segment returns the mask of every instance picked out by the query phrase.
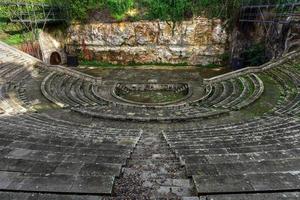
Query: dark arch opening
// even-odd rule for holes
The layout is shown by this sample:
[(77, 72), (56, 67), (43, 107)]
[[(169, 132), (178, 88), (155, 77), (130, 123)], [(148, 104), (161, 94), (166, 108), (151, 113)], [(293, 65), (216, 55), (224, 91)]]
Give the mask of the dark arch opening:
[(53, 52), (50, 57), (50, 64), (53, 65), (57, 65), (61, 64), (61, 57), (59, 53), (57, 52)]

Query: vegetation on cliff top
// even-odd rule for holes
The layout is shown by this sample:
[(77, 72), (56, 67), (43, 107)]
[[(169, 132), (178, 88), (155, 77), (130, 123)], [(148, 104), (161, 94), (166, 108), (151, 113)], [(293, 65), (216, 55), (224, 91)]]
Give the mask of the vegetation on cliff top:
[[(41, 2), (64, 6), (67, 6), (72, 19), (81, 21), (89, 18), (89, 14), (93, 11), (97, 11), (101, 13), (104, 9), (109, 10), (110, 15), (117, 20), (125, 20), (156, 19), (172, 21), (180, 21), (196, 15), (203, 14), (214, 17), (228, 18), (232, 16), (232, 11), (240, 5), (240, 0), (66, 0), (62, 1), (58, 0), (27, 0), (23, 1), (17, 0), (11, 0), (14, 2), (35, 2), (33, 3)], [(3, 6), (0, 11), (3, 11)]]

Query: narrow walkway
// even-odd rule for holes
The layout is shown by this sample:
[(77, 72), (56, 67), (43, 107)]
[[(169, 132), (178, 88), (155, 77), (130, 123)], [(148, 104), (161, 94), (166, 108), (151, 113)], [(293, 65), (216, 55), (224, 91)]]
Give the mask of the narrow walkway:
[(171, 151), (163, 137), (162, 134), (150, 132), (146, 132), (142, 136), (132, 156), (124, 170), (122, 177), (116, 181), (114, 193), (118, 195), (117, 199), (170, 199), (174, 200), (194, 196), (194, 187), (191, 180), (186, 178), (184, 168), (181, 167), (179, 161)]

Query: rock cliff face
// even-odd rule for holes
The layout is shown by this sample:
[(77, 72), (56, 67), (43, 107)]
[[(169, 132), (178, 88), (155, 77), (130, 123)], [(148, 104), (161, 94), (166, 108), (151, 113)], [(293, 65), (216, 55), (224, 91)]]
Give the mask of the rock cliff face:
[[(264, 44), (267, 58), (269, 59), (281, 57), (284, 54), (288, 53), (292, 51), (300, 48), (300, 16), (295, 16), (292, 18), (287, 18), (285, 23), (241, 23), (236, 26), (233, 30), (231, 34), (230, 40), (231, 48), (231, 55), (233, 59), (243, 60), (242, 55), (245, 50), (250, 48), (254, 44)], [(256, 20), (262, 20), (271, 21), (275, 19), (271, 18), (259, 18)]]
[(224, 53), (227, 36), (220, 20), (211, 20), (204, 18), (198, 18), (190, 21), (186, 21), (176, 24), (173, 31), (173, 25), (167, 22), (151, 21), (128, 22), (116, 23), (98, 23), (82, 25), (72, 25), (68, 31), (68, 49), (71, 53), (80, 50), (87, 59), (95, 59), (100, 61), (120, 64), (137, 63), (186, 63), (194, 65), (199, 64), (206, 64), (219, 62), (220, 55)]

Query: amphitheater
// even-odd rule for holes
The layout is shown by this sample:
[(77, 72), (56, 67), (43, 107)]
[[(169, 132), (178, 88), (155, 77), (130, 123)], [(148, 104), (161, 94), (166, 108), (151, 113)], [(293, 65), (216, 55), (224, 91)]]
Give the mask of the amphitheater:
[[(189, 73), (178, 75), (167, 72), (141, 74), (136, 70), (126, 79), (114, 78), (124, 76), (94, 76), (62, 66), (50, 66), (12, 47), (0, 42), (0, 196), (0, 200), (33, 200), (38, 199), (53, 200), (148, 199), (219, 200), (255, 200), (300, 199), (300, 123), (300, 51), (294, 51), (258, 67), (250, 67), (209, 78), (203, 78), (199, 74)], [(179, 95), (176, 100), (166, 100), (160, 103), (141, 103), (125, 94), (166, 89), (170, 95)], [(123, 75), (129, 73), (120, 71)]]

